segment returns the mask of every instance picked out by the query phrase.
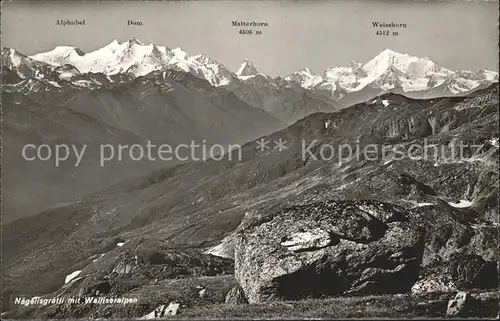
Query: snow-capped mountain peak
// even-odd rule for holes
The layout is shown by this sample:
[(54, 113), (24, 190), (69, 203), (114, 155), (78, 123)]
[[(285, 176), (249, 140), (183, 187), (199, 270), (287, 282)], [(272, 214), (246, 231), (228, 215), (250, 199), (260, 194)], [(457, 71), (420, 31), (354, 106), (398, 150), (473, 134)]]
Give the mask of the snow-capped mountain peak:
[(188, 54), (179, 47), (178, 47), (171, 50), (172, 57), (169, 62), (169, 65), (174, 66), (176, 66), (185, 71), (188, 72), (190, 71), (190, 64), (188, 60), (189, 57)]
[(117, 39), (113, 39), (113, 41), (106, 46), (104, 47), (115, 48), (119, 46), (119, 43)]
[(487, 81), (496, 82), (500, 81), (499, 80), (499, 76), (498, 72), (490, 71), (491, 70), (482, 69), (484, 70), (480, 70), (480, 72)]
[(128, 43), (129, 46), (137, 45), (142, 46), (144, 46), (144, 43), (143, 43), (137, 39), (133, 37), (129, 39), (127, 43)]
[(253, 63), (254, 62), (252, 62), (246, 58), (245, 58), (239, 69), (237, 70), (235, 74), (239, 77), (243, 77), (254, 76), (258, 74), (258, 72)]
[(309, 75), (312, 75), (312, 73), (309, 68), (307, 68), (307, 67), (303, 69), (298, 72), (302, 72)]
[(422, 58), (413, 56), (406, 54), (402, 54), (389, 49), (386, 49), (359, 68), (366, 73), (366, 77), (357, 80), (359, 84), (354, 90), (359, 90), (370, 84), (375, 87), (379, 87), (386, 91), (396, 88), (400, 88), (405, 92), (427, 90), (431, 86), (435, 86), (442, 83), (454, 73), (449, 70), (441, 67), (427, 57)]
[(171, 58), (175, 54), (170, 52), (167, 47), (158, 47), (153, 44), (146, 45), (135, 38), (130, 38), (127, 42), (120, 43), (115, 39), (107, 45), (94, 51), (85, 54), (79, 49), (72, 47), (57, 47), (51, 51), (34, 55), (30, 57), (35, 60), (45, 62), (57, 66), (69, 64), (74, 66), (83, 73), (91, 72), (111, 75), (128, 72), (136, 76), (141, 76), (155, 70), (161, 69)]
[(187, 57), (188, 56), (186, 52), (181, 49), (183, 48), (178, 47), (171, 50), (171, 51), (174, 55), (177, 58), (185, 60)]
[(426, 57), (422, 58), (399, 53), (389, 49), (386, 49), (371, 60), (360, 67), (370, 77), (377, 77), (391, 70), (397, 70), (402, 72), (413, 78), (421, 78), (432, 75), (434, 73), (442, 74), (444, 76), (450, 76), (451, 71), (439, 66), (433, 61)]
[(9, 65), (16, 67), (17, 67), (21, 64), (23, 59), (27, 57), (26, 56), (15, 50), (10, 48), (3, 48), (2, 53), (2, 59), (6, 61), (9, 60)]
[(386, 49), (383, 51), (361, 67), (368, 75), (378, 76), (386, 72), (389, 68), (393, 67), (401, 71), (406, 72), (408, 68), (411, 63), (418, 60), (418, 58), (409, 56), (408, 54), (401, 54), (393, 51), (389, 49)]
[(209, 57), (204, 54), (199, 54), (188, 58), (189, 64), (196, 75), (209, 81), (212, 85), (216, 86), (220, 86), (229, 84), (234, 76), (232, 72), (226, 68), (223, 64)]
[(46, 72), (53, 68), (53, 66), (44, 62), (40, 62), (30, 58), (14, 49), (2, 47), (2, 53), (1, 57), (2, 65), (7, 67), (18, 75), (20, 78), (25, 79), (32, 77), (43, 78)]
[(350, 68), (353, 70), (355, 70), (359, 68), (364, 64), (359, 62), (353, 61), (351, 61), (348, 66)]
[(54, 54), (55, 53), (64, 54), (76, 54), (79, 56), (81, 56), (85, 54), (82, 50), (76, 47), (70, 46), (58, 46), (53, 49)]
[(324, 79), (323, 76), (314, 74), (311, 72), (309, 68), (305, 68), (293, 73), (289, 76), (285, 78), (285, 80), (294, 82), (298, 84), (302, 87), (307, 89), (311, 88), (320, 82)]
[(120, 44), (117, 39), (115, 39), (107, 45), (93, 52), (115, 52), (121, 50), (122, 48)]
[(347, 67), (336, 67), (327, 69), (320, 75), (312, 74), (307, 68), (293, 73), (285, 79), (296, 83), (306, 89), (312, 89), (318, 91), (324, 91), (335, 99), (341, 99), (350, 93), (364, 91), (368, 93), (375, 91), (387, 92), (392, 91), (404, 93), (429, 91), (434, 88), (447, 87), (439, 90), (440, 94), (444, 93), (455, 94), (468, 91), (498, 80), (498, 72), (484, 71), (472, 73), (455, 72), (437, 65), (434, 61), (426, 57), (417, 57), (404, 53), (400, 53), (389, 49), (385, 49), (366, 63), (351, 62)]
[(57, 46), (52, 50), (48, 52), (40, 53), (30, 57), (32, 59), (54, 65), (61, 65), (69, 63), (73, 60), (86, 55), (83, 51), (75, 47), (69, 46)]

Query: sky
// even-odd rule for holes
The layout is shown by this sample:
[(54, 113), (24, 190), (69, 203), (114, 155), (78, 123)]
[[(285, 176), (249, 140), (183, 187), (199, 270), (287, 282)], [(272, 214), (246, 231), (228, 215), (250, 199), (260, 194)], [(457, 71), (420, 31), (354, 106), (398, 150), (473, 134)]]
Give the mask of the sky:
[[(180, 47), (190, 55), (203, 53), (219, 61), (231, 70), (236, 71), (246, 57), (251, 60), (260, 72), (273, 76), (284, 76), (306, 67), (316, 74), (336, 66), (345, 66), (352, 61), (367, 62), (386, 48), (416, 56), (430, 58), (443, 67), (456, 70), (473, 70), (486, 69), (498, 71), (498, 2), (492, 1), (369, 1), (189, 1), (161, 2), (15, 2), (2, 4), (2, 46), (13, 48), (27, 55), (48, 51), (59, 45), (75, 46), (87, 53), (108, 44), (114, 39), (122, 42), (134, 37), (146, 44), (153, 43), (171, 48)], [(267, 27), (250, 29), (263, 31), (261, 35), (241, 35), (238, 30), (249, 28), (232, 27), (232, 21), (255, 21), (268, 23)], [(400, 34), (396, 36), (377, 36), (375, 31), (386, 29), (372, 27), (373, 21), (403, 23), (408, 27), (392, 29)], [(87, 25), (62, 27), (55, 24), (58, 19), (85, 19)], [(127, 20), (141, 21), (143, 26), (127, 26)]]

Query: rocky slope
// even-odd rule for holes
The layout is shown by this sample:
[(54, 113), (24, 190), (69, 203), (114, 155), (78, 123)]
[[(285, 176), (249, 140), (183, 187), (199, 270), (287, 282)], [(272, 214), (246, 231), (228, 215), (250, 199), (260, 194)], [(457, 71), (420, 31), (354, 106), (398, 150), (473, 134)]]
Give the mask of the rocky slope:
[(256, 72), (249, 76), (247, 70), (247, 76), (239, 76), (238, 80), (225, 87), (232, 92), (242, 100), (250, 105), (268, 112), (290, 125), (298, 120), (316, 112), (333, 112), (341, 109), (341, 105), (334, 100), (328, 97), (317, 95), (310, 91), (296, 84), (286, 81), (279, 77), (275, 79)]
[[(144, 255), (134, 244), (142, 243), (160, 253), (158, 258), (171, 257), (170, 251), (204, 251), (212, 254), (195, 254), (192, 266), (201, 268), (202, 275), (213, 275), (204, 268), (208, 262), (218, 268), (221, 274), (228, 273), (225, 264), (236, 258), (236, 277), (249, 273), (248, 280), (261, 280), (265, 276), (253, 273), (250, 264), (269, 264), (276, 259), (277, 267), (294, 258), (305, 258), (322, 269), (318, 275), (327, 277), (331, 265), (356, 262), (358, 269), (346, 269), (339, 275), (347, 282), (341, 287), (329, 287), (308, 291), (316, 297), (360, 288), (368, 293), (412, 291), (417, 295), (423, 292), (440, 291), (451, 282), (451, 288), (496, 287), (484, 284), (485, 275), (491, 278), (492, 262), (498, 261), (498, 86), (491, 86), (465, 97), (416, 100), (393, 94), (386, 94), (335, 113), (316, 113), (300, 120), (288, 128), (262, 137), (270, 142), (269, 149), (257, 150), (255, 140), (243, 146), (241, 159), (184, 164), (120, 183), (73, 203), (4, 225), (3, 252), (4, 297), (18, 293), (48, 294), (64, 287), (65, 277), (76, 271), (85, 271), (71, 292), (91, 287), (105, 281), (105, 274), (114, 282), (120, 276), (110, 275), (110, 267), (119, 265), (142, 280), (119, 293), (129, 295), (153, 285), (152, 277), (168, 279), (191, 274), (190, 270), (176, 274), (170, 272), (186, 254), (179, 254), (174, 260), (144, 261), (132, 259)], [(255, 302), (266, 296), (281, 298), (278, 292), (261, 292), (264, 288), (243, 283), (240, 278), (246, 296)], [(401, 288), (380, 290), (380, 286), (398, 275), (398, 263), (408, 283), (401, 283)], [(350, 153), (345, 149), (331, 157), (331, 149), (342, 144), (362, 149), (370, 145), (371, 153)], [(255, 263), (252, 256), (241, 256), (247, 245), (240, 240), (241, 234), (256, 242)], [(309, 274), (280, 273), (286, 281), (280, 285), (286, 287)], [(272, 144), (280, 139), (286, 142), (287, 149), (280, 151)], [(312, 223), (315, 216), (329, 220), (323, 227)], [(101, 266), (92, 261), (103, 254), (107, 263)], [(415, 238), (406, 239), (398, 229), (407, 229)], [(69, 317), (79, 315), (70, 309), (58, 315)], [(295, 293), (294, 299), (309, 295), (288, 289), (287, 293)], [(109, 310), (107, 316), (123, 316), (122, 312)], [(142, 316), (142, 310), (128, 313), (128, 317)], [(458, 156), (452, 154), (460, 144), (465, 145)], [(404, 248), (401, 254), (387, 244), (393, 244)], [(213, 259), (212, 255), (229, 256), (226, 261)], [(282, 236), (281, 222), (291, 227)], [(329, 204), (334, 215), (314, 207), (328, 209)], [(266, 255), (274, 248), (280, 256)], [(354, 279), (360, 278), (369, 283), (357, 284)], [(351, 216), (342, 215), (343, 211), (353, 211)], [(395, 213), (403, 213), (402, 217), (389, 217)], [(483, 271), (476, 276), (467, 271)], [(406, 157), (401, 157), (401, 151), (409, 151)], [(124, 258), (131, 258), (126, 265), (122, 264)], [(265, 236), (257, 235), (261, 228)], [(302, 223), (294, 226), (295, 219)]]

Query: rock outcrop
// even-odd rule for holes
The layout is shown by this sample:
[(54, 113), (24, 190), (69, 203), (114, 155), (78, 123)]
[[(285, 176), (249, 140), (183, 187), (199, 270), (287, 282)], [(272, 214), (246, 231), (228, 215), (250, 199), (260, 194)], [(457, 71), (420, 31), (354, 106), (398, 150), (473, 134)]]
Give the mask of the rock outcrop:
[(446, 316), (449, 317), (453, 317), (464, 316), (467, 303), (471, 300), (469, 295), (467, 292), (459, 291), (453, 298), (449, 300), (447, 308)]
[(471, 255), (455, 254), (450, 261), (450, 271), (453, 278), (459, 289), (480, 288), (480, 289), (497, 288), (498, 286), (498, 279), (497, 262), (485, 261), (480, 255)]
[(423, 227), (426, 232), (425, 239), (425, 248), (423, 256), (420, 277), (412, 289), (412, 293), (441, 292), (475, 289), (493, 289), (498, 288), (498, 251), (499, 247), (498, 236), (500, 229), (496, 224), (485, 221), (480, 212), (472, 208), (455, 208), (446, 204), (439, 204), (432, 206), (420, 207), (412, 210), (412, 217), (416, 218), (417, 224)]
[(423, 233), (418, 227), (408, 221), (402, 208), (391, 204), (374, 201), (326, 201), (284, 209), (250, 224), (236, 234), (235, 247), (235, 275), (250, 303), (287, 299), (296, 299), (308, 297), (319, 297), (340, 294), (355, 295), (360, 294), (408, 292), (418, 278), (420, 265), (424, 247)]
[(165, 305), (161, 305), (157, 307), (151, 312), (138, 319), (140, 320), (163, 319), (164, 319), (168, 317), (175, 316), (176, 316), (179, 308), (180, 304), (176, 302), (170, 302), (169, 306)]
[(458, 291), (448, 302), (446, 313), (446, 317), (455, 318), (466, 318), (491, 317), (498, 314), (499, 301), (498, 292), (481, 292), (477, 293), (462, 291)]
[(244, 304), (248, 303), (248, 301), (245, 296), (245, 294), (241, 286), (237, 285), (236, 285), (226, 294), (225, 301), (226, 304)]
[(456, 284), (446, 275), (433, 275), (425, 278), (420, 279), (412, 286), (411, 290), (412, 294), (435, 293), (441, 293), (452, 292), (457, 290)]

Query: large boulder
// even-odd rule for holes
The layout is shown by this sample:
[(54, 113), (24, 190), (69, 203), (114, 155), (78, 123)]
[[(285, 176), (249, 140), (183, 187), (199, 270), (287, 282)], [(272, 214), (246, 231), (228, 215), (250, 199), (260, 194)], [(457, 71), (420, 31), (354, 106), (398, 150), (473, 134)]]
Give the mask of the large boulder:
[(408, 221), (403, 208), (391, 204), (375, 201), (326, 201), (284, 209), (249, 224), (237, 233), (235, 239), (235, 275), (250, 303), (278, 300), (328, 296), (340, 294), (356, 295), (407, 292), (418, 278), (420, 265), (424, 247), (423, 233), (418, 226)]
[(450, 271), (453, 278), (459, 289), (480, 288), (478, 289), (498, 288), (498, 279), (497, 262), (486, 261), (479, 255), (456, 253), (458, 254), (453, 255), (450, 261)]
[(453, 318), (480, 318), (485, 317), (490, 318), (498, 315), (499, 305), (498, 291), (492, 292), (473, 292), (459, 291), (454, 296), (449, 299), (446, 312), (446, 317)]
[(492, 289), (498, 287), (499, 255), (500, 244), (499, 240), (500, 226), (483, 218), (483, 214), (474, 207), (456, 208), (442, 201), (435, 205), (418, 207), (411, 210), (412, 219), (426, 231), (426, 242), (422, 262), (420, 279), (413, 288), (414, 293), (433, 292), (440, 292), (475, 289)]

